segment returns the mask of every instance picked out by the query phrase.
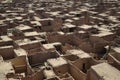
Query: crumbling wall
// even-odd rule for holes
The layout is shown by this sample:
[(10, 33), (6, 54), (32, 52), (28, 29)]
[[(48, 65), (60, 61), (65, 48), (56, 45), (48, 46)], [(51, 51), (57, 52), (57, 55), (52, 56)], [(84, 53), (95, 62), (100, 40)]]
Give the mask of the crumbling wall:
[(120, 57), (119, 53), (115, 53), (113, 54), (109, 54), (108, 57), (108, 62), (119, 70), (120, 70)]
[(7, 60), (5, 59), (11, 59), (15, 57), (15, 54), (13, 50), (13, 47), (9, 47), (5, 46), (4, 48), (0, 48), (0, 54), (3, 58), (3, 59)]
[(100, 79), (95, 72), (91, 69), (89, 71), (88, 69), (87, 78), (86, 80), (99, 80)]
[(77, 80), (86, 80), (86, 75), (73, 65), (72, 64), (68, 65), (70, 66), (70, 72), (74, 79)]
[(15, 70), (16, 74), (17, 73), (27, 72), (27, 65), (26, 56), (22, 56), (15, 58), (12, 60), (11, 61)]
[(22, 80), (43, 80), (44, 76), (42, 70), (40, 70), (36, 72), (31, 75), (26, 76), (28, 77), (22, 78)]
[(69, 68), (68, 64), (64, 64), (66, 65), (57, 66), (59, 67), (54, 67), (53, 69), (57, 75), (65, 74), (65, 73), (69, 72)]
[(57, 53), (53, 52), (41, 52), (39, 53), (39, 52), (31, 55), (28, 55), (29, 62), (31, 65), (35, 65), (40, 64), (46, 61), (47, 59), (52, 58), (56, 58), (58, 56)]
[(40, 43), (39, 42), (37, 43), (30, 44), (19, 46), (22, 48), (26, 50), (28, 50), (40, 47)]

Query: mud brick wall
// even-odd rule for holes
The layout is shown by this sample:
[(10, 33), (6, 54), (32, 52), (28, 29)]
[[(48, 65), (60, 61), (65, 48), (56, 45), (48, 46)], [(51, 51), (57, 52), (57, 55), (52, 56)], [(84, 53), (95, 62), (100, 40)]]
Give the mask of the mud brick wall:
[(14, 58), (15, 54), (13, 50), (13, 47), (7, 47), (9, 48), (5, 47), (7, 48), (0, 48), (0, 54), (3, 58), (3, 59), (7, 60), (5, 59), (10, 59)]
[(71, 63), (70, 66), (70, 72), (74, 79), (77, 80), (86, 80), (86, 74), (85, 74), (73, 65)]

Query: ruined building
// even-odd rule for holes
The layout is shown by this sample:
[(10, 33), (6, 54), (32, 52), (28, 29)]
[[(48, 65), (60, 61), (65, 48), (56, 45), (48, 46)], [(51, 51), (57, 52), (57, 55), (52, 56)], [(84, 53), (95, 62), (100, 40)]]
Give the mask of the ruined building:
[(120, 80), (120, 0), (0, 0), (0, 80)]

